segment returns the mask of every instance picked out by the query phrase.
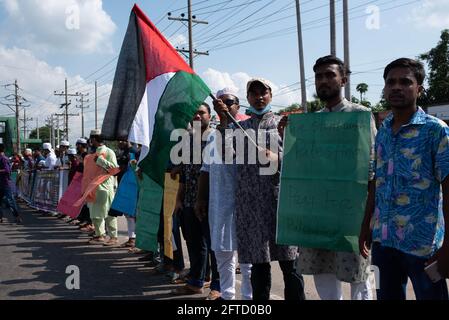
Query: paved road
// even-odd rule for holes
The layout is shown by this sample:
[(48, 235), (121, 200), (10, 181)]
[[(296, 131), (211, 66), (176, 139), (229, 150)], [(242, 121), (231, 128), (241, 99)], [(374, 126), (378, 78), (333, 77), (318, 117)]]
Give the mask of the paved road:
[[(8, 221), (0, 225), (0, 300), (19, 299), (132, 299), (179, 299), (170, 295), (170, 291), (178, 286), (171, 285), (165, 276), (151, 274), (152, 269), (144, 266), (138, 259), (141, 255), (128, 253), (126, 249), (114, 248), (108, 248), (98, 245), (87, 245), (88, 236), (79, 232), (76, 227), (54, 218), (23, 207), (24, 225), (16, 225), (10, 216), (5, 215)], [(283, 295), (282, 275), (277, 263), (272, 263), (273, 278), (272, 293), (272, 299), (282, 299)], [(79, 266), (80, 273), (80, 290), (68, 290), (65, 285), (67, 277), (66, 268), (71, 265)], [(314, 287), (313, 280), (310, 276), (305, 276), (306, 294), (308, 299), (319, 299)], [(126, 227), (125, 220), (122, 216), (119, 220), (119, 236), (122, 241), (126, 240)], [(204, 299), (208, 293), (207, 289), (203, 295), (189, 296), (182, 299)], [(349, 286), (344, 284), (344, 297), (349, 299)], [(414, 298), (410, 285), (408, 289), (409, 299)], [(238, 287), (240, 276), (238, 276)]]

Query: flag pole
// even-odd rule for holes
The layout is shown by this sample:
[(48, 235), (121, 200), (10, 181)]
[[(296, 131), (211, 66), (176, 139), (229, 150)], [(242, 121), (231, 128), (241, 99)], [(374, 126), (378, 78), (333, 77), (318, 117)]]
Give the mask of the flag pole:
[[(249, 135), (238, 122), (229, 112), (230, 111), (226, 111), (225, 113), (236, 126), (241, 130), (242, 130), (245, 135), (254, 146), (258, 149), (259, 149), (259, 146), (257, 144)], [(215, 96), (211, 93), (209, 96), (215, 101), (216, 100), (217, 100)]]

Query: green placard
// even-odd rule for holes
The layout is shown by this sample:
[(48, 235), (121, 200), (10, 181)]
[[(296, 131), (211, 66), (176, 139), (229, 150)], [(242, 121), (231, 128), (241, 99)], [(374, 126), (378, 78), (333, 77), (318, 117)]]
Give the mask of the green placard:
[(139, 193), (137, 207), (136, 232), (136, 247), (144, 250), (156, 252), (158, 248), (157, 234), (160, 220), (160, 214), (162, 206), (163, 188), (144, 173), (142, 173), (142, 179), (138, 179), (139, 189)]
[(277, 244), (297, 245), (310, 248), (320, 248), (335, 251), (351, 251), (358, 252), (358, 237), (364, 213), (367, 190), (371, 140), (370, 133), (370, 112), (338, 112), (334, 113), (293, 114), (289, 118), (289, 124), (285, 130), (284, 149), (278, 210)]

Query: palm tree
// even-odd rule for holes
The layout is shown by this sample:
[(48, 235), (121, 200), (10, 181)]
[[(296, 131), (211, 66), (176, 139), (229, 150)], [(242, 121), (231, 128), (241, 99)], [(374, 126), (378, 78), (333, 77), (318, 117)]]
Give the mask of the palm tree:
[(360, 91), (360, 101), (363, 101), (363, 96), (368, 90), (368, 85), (365, 83), (361, 83), (357, 85), (356, 89), (359, 93)]

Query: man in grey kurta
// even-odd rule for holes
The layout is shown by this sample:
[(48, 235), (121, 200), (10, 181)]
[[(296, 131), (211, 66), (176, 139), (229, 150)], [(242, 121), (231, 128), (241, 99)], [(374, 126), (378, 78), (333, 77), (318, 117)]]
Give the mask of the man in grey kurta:
[[(299, 250), (298, 267), (298, 271), (303, 274), (314, 275), (314, 280), (317, 291), (321, 299), (326, 300), (342, 300), (341, 281), (346, 282), (351, 284), (351, 296), (353, 300), (372, 300), (372, 293), (368, 276), (368, 272), (370, 264), (369, 259), (365, 259), (357, 253), (349, 252), (335, 252), (323, 249), (316, 249), (300, 247)], [(344, 63), (338, 58), (331, 56), (328, 56), (318, 59), (314, 67), (316, 91), (318, 96), (327, 106), (319, 112), (356, 112), (371, 111), (368, 108), (348, 101), (342, 95), (342, 89), (345, 85), (347, 80)], [(372, 181), (374, 177), (373, 162), (374, 164), (374, 145), (376, 133), (377, 132), (373, 116), (371, 114), (371, 159), (369, 176), (369, 180)]]
[[(245, 149), (244, 153), (246, 161), (242, 164), (237, 163), (236, 208), (236, 228), (239, 259), (240, 263), (252, 263), (251, 280), (253, 292), (253, 300), (266, 300), (270, 299), (271, 281), (271, 261), (279, 261), (284, 277), (285, 291), (285, 299), (292, 300), (298, 300), (305, 299), (303, 279), (296, 271), (294, 260), (297, 256), (297, 247), (276, 245), (275, 241), (276, 231), (276, 215), (279, 185), (279, 161), (276, 165), (276, 170), (271, 174), (261, 174), (261, 168), (267, 166), (258, 161), (254, 164), (248, 161), (249, 151), (249, 142), (245, 139)], [(280, 159), (282, 151), (282, 141), (277, 131), (278, 119), (271, 110), (272, 91), (268, 82), (263, 79), (253, 79), (247, 83), (247, 99), (251, 106), (251, 118), (240, 123), (241, 127), (248, 132), (253, 132), (257, 138), (259, 132), (266, 136), (266, 141), (273, 141), (276, 146), (270, 144), (261, 146), (268, 157)], [(236, 131), (240, 130), (235, 126), (228, 126), (228, 120), (226, 116), (228, 109), (222, 101), (214, 101), (215, 109), (221, 118), (220, 130), (230, 127)], [(238, 161), (239, 151), (236, 147)]]

